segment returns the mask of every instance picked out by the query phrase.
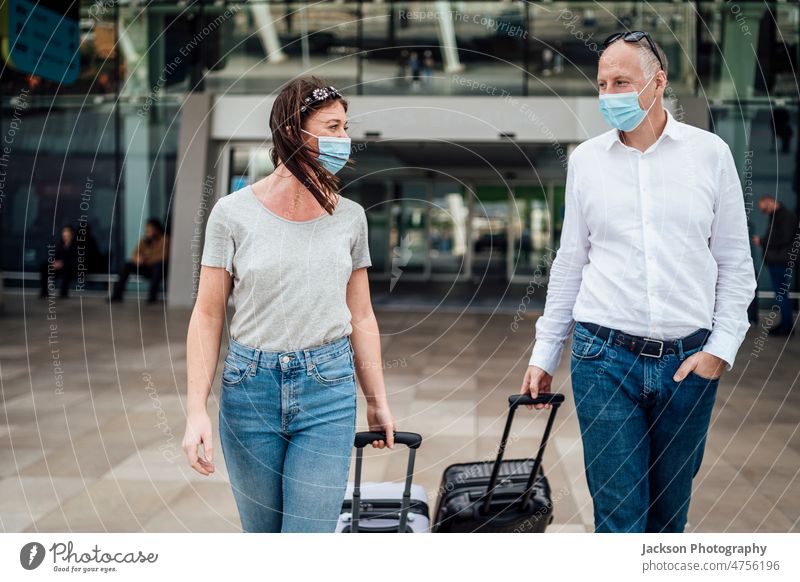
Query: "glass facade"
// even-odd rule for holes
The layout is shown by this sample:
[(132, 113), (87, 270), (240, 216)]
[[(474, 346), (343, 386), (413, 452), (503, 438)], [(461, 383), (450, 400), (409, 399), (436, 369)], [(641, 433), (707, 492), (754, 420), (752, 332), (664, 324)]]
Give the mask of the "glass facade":
[(139, 7), (103, 0), (81, 3), (79, 13), (79, 73), (74, 83), (63, 83), (4, 66), (0, 80), (0, 127), (5, 147), (0, 215), (0, 258), (6, 286), (33, 285), (49, 244), (57, 239), (63, 225), (72, 224), (80, 238), (98, 249), (86, 262), (86, 287), (106, 288), (109, 273), (117, 274), (141, 237), (145, 221), (153, 215), (169, 226), (169, 201), (175, 181), (180, 95), (167, 95), (150, 65), (153, 16)]
[[(193, 90), (222, 95), (270, 95), (295, 75), (320, 74), (351, 95), (420, 95), (435, 100), (452, 95), (488, 95), (487, 86), (510, 96), (596, 96), (595, 70), (600, 43), (609, 33), (624, 28), (649, 30), (660, 40), (669, 60), (670, 98), (699, 97), (708, 101), (710, 126), (730, 144), (740, 170), (753, 233), (761, 233), (767, 224), (754, 203), (760, 194), (770, 194), (797, 211), (800, 128), (797, 73), (800, 44), (800, 5), (796, 2), (469, 2), (237, 2), (217, 0), (128, 2), (97, 0), (79, 3), (78, 77), (69, 83), (4, 66), (0, 79), (0, 124), (5, 146), (0, 214), (0, 260), (8, 286), (37, 271), (47, 244), (66, 222), (89, 228), (99, 247), (98, 272), (115, 273), (133, 249), (150, 215), (170, 224), (182, 99)], [(416, 280), (527, 280), (544, 276), (559, 239), (563, 215), (564, 167), (548, 147), (528, 147), (521, 161), (511, 161), (520, 145), (458, 143), (476, 156), (471, 158), (447, 144), (389, 144), (376, 143), (359, 154), (359, 170), (343, 172), (348, 194), (367, 207), (374, 277), (392, 280), (392, 272), (402, 268), (404, 283)], [(226, 149), (229, 191), (271, 172), (267, 143), (242, 142), (218, 144)], [(476, 158), (491, 160), (495, 171), (474, 175)]]

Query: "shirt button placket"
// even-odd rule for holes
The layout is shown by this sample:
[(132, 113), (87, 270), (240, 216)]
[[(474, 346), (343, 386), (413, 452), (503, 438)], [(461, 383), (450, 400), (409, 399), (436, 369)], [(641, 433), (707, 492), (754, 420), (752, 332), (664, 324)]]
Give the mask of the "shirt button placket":
[[(650, 206), (648, 198), (650, 191), (648, 187), (648, 182), (649, 174), (648, 170), (647, 157), (640, 153), (638, 156), (638, 169), (640, 214), (643, 221), (642, 227), (640, 230), (642, 238), (642, 251), (644, 255), (644, 284), (649, 308), (648, 310), (652, 315), (653, 311), (654, 292), (651, 287), (651, 283), (653, 279), (651, 272), (655, 267), (655, 263), (654, 256), (650, 248), (649, 240), (650, 230), (649, 226), (651, 222), (649, 218)], [(649, 329), (652, 331), (652, 324)]]

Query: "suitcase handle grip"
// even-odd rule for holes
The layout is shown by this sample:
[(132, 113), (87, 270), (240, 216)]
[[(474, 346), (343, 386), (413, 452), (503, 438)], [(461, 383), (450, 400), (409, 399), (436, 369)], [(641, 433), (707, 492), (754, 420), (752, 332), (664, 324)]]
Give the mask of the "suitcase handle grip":
[[(375, 440), (386, 440), (386, 432), (381, 432), (364, 431), (356, 433), (354, 443), (355, 448), (363, 448)], [(421, 435), (413, 432), (394, 432), (394, 438), (396, 443), (403, 444), (413, 449), (419, 448), (422, 441)]]
[(528, 394), (516, 394), (508, 396), (509, 405), (512, 407), (516, 407), (522, 405), (551, 404), (560, 404), (564, 402), (565, 398), (563, 394), (555, 393), (547, 393), (539, 395), (537, 398), (533, 398)]

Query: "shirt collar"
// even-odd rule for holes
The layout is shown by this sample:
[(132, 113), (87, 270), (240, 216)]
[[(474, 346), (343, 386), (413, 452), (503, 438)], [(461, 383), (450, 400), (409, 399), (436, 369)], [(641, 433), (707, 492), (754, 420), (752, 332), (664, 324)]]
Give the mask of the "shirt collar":
[[(654, 145), (658, 144), (665, 136), (669, 136), (672, 140), (681, 140), (683, 137), (679, 121), (675, 119), (669, 110), (665, 108), (667, 116), (667, 121), (664, 129)], [(616, 143), (624, 145), (620, 139), (618, 130), (615, 129), (608, 132), (608, 138), (606, 144), (606, 149), (609, 150)]]

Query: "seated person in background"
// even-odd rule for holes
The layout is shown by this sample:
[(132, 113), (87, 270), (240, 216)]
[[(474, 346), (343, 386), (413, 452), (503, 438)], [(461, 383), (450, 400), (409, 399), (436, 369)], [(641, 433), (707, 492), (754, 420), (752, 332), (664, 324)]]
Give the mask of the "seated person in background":
[(149, 290), (147, 304), (156, 303), (160, 285), (164, 277), (168, 260), (169, 238), (158, 218), (150, 218), (147, 222), (145, 228), (145, 236), (139, 242), (131, 257), (131, 261), (127, 262), (115, 286), (110, 301), (122, 301), (126, 283), (131, 273), (135, 272), (141, 276), (149, 278)]
[(46, 298), (48, 294), (48, 280), (51, 275), (55, 281), (56, 276), (61, 278), (60, 293), (60, 298), (67, 298), (70, 285), (77, 275), (78, 257), (78, 251), (75, 239), (75, 229), (68, 224), (62, 227), (60, 240), (56, 245), (48, 245), (47, 258), (40, 264), (40, 298)]
[(91, 224), (87, 223), (78, 226), (77, 233), (77, 238), (79, 246), (84, 248), (85, 252), (84, 267), (87, 273), (108, 273), (108, 257), (102, 254), (93, 231)]

